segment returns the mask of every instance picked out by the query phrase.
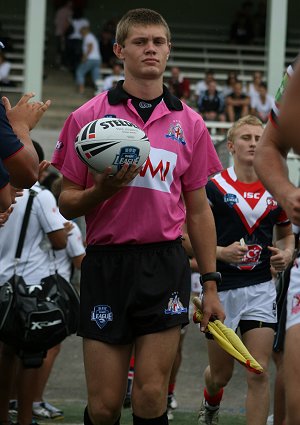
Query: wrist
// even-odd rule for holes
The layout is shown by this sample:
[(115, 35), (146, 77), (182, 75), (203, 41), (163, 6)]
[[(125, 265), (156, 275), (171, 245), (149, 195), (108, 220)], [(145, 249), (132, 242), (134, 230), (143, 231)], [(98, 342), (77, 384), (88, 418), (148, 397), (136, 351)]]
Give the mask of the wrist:
[(221, 274), (218, 272), (208, 272), (210, 273), (205, 273), (200, 275), (200, 282), (203, 288), (204, 287), (206, 288), (211, 287), (218, 286), (222, 281)]

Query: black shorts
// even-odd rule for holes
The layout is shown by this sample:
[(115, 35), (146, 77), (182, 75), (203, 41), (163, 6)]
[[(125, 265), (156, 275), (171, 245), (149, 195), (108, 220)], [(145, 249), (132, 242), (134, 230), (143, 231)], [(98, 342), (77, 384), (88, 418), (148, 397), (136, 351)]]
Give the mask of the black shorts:
[(180, 325), (181, 327), (189, 323), (188, 312), (190, 293), (190, 274), (189, 261), (180, 239), (174, 241), (140, 245), (89, 246), (82, 264), (80, 292), (80, 317), (78, 335), (90, 339), (94, 339), (113, 344), (131, 344), (137, 336), (158, 332)]

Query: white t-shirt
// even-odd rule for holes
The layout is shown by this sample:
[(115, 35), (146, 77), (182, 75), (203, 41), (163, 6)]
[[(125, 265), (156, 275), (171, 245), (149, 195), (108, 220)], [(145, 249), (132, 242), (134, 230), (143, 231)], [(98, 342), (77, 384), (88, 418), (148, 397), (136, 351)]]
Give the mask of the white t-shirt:
[(113, 87), (114, 83), (116, 83), (121, 80), (124, 80), (124, 74), (116, 75), (113, 74), (106, 77), (103, 82), (103, 86), (102, 91), (105, 91), (110, 89)]
[(69, 39), (82, 39), (81, 30), (81, 28), (86, 27), (88, 27), (90, 24), (88, 19), (84, 18), (79, 18), (81, 19), (73, 19), (72, 18), (71, 23), (73, 27), (73, 32), (70, 34)]
[(15, 270), (14, 266), (16, 250), (19, 238), (24, 215), (29, 195), (29, 190), (25, 189), (22, 197), (18, 197), (13, 211), (5, 225), (0, 230), (0, 285), (5, 283), (15, 273), (23, 277), (25, 281), (28, 285), (39, 284), (42, 278), (46, 277), (53, 273), (55, 269), (53, 262), (50, 257), (49, 248), (50, 244), (46, 234), (64, 228), (63, 223), (63, 219), (58, 210), (54, 196), (49, 190), (41, 188), (39, 184), (34, 184), (33, 189), (38, 193), (34, 198), (20, 260)]
[[(59, 250), (54, 250), (54, 256), (55, 256), (54, 260), (57, 272), (62, 276), (68, 281), (70, 282), (71, 277), (72, 265), (72, 258), (80, 256), (85, 254), (85, 248), (83, 243), (82, 234), (78, 226), (75, 222), (71, 222), (74, 226), (68, 235), (67, 245), (65, 249)], [(63, 218), (64, 222), (67, 221)]]
[(251, 103), (251, 107), (255, 109), (256, 109), (256, 111), (265, 115), (265, 116), (268, 115), (273, 107), (274, 103), (274, 99), (271, 95), (267, 94), (266, 96), (265, 103), (263, 103), (260, 97), (261, 96), (254, 97)]
[(87, 59), (98, 60), (102, 59), (101, 58), (98, 40), (97, 39), (92, 33), (88, 33), (83, 39), (83, 53), (86, 54), (88, 50), (88, 46), (91, 45), (92, 45), (92, 49), (89, 54), (88, 53)]
[(8, 61), (6, 61), (1, 64), (0, 65), (0, 81), (7, 82), (9, 82), (9, 76), (11, 67), (11, 63)]

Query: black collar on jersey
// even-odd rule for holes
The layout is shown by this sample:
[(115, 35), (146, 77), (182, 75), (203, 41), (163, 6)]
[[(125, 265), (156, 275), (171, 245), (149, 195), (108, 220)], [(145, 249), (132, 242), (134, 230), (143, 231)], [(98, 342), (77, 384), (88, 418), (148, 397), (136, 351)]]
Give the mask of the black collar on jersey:
[[(108, 100), (110, 105), (116, 105), (133, 97), (123, 89), (124, 80), (120, 80), (117, 84), (115, 88), (108, 90)], [(171, 94), (165, 85), (163, 85), (163, 99), (165, 103), (169, 110), (175, 110), (179, 111), (184, 109), (182, 103), (178, 98)]]

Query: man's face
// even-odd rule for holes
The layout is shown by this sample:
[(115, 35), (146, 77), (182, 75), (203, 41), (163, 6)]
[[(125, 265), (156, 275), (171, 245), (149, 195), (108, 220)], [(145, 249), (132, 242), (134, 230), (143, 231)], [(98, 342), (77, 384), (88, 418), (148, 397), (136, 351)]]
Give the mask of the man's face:
[(167, 39), (165, 28), (160, 25), (147, 25), (149, 26), (134, 25), (130, 30), (123, 46), (115, 44), (114, 49), (116, 56), (124, 61), (124, 69), (126, 74), (126, 78), (130, 77), (146, 79), (155, 79), (162, 76), (166, 66), (166, 62), (170, 51), (170, 44)]
[(237, 129), (234, 136), (234, 141), (228, 141), (228, 147), (229, 151), (233, 154), (235, 163), (237, 161), (240, 163), (251, 165), (253, 164), (254, 155), (257, 144), (258, 143), (263, 132), (262, 126), (245, 124)]

